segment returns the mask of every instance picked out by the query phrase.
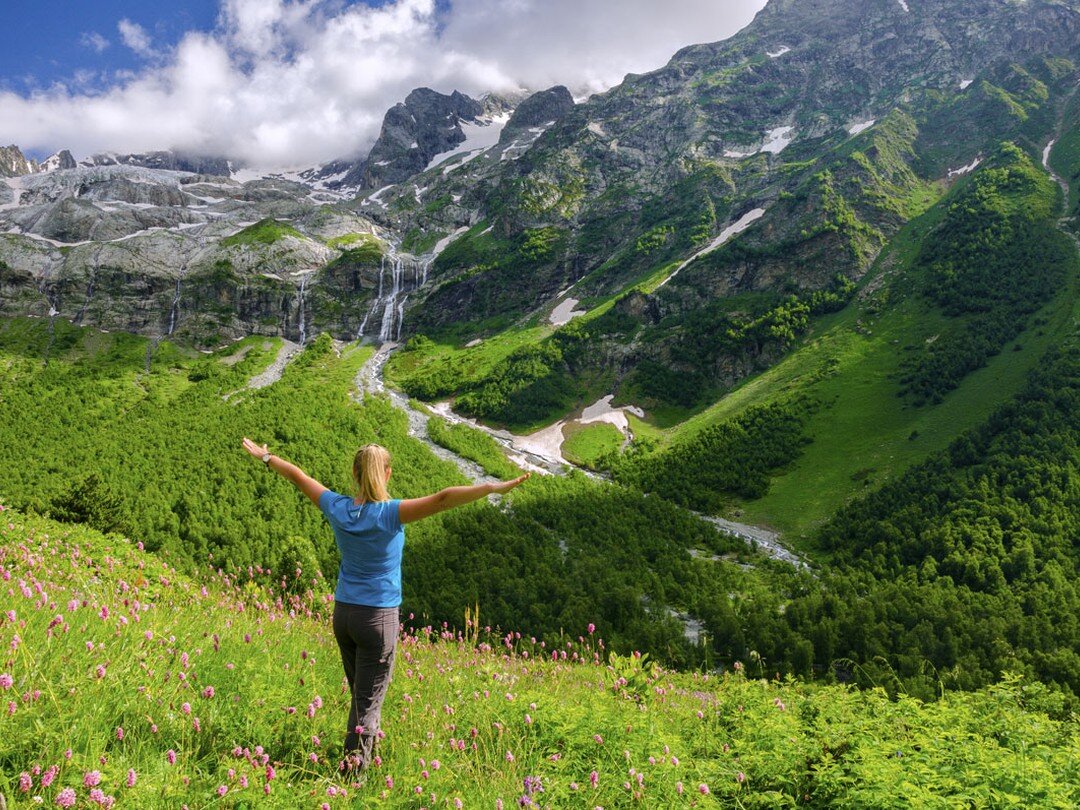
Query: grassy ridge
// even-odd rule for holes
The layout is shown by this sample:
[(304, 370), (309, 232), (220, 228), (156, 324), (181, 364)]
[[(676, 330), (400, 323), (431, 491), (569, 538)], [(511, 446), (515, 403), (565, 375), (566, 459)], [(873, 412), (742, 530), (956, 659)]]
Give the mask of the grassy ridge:
[(556, 652), (520, 636), (471, 626), (467, 636), (407, 625), (398, 648), (398, 665), (384, 712), (380, 757), (363, 784), (338, 772), (339, 736), (347, 714), (341, 668), (320, 591), (270, 591), (211, 569), (188, 579), (125, 539), (5, 511), (0, 516), (0, 570), (13, 586), (0, 602), (0, 696), (11, 704), (0, 716), (0, 792), (10, 808), (54, 805), (65, 790), (82, 806), (114, 797), (117, 807), (417, 807), (568, 806), (747, 807), (1075, 806), (1080, 800), (1080, 737), (1074, 724), (1052, 719), (1056, 701), (1041, 686), (1011, 678), (978, 693), (949, 693), (932, 705), (904, 696), (759, 678), (758, 664), (720, 676), (666, 671), (636, 656), (605, 656), (602, 627), (573, 629)]
[[(913, 407), (897, 396), (900, 376), (909, 357), (918, 356), (958, 323), (930, 306), (920, 293), (924, 270), (918, 265), (921, 246), (935, 234), (965, 186), (962, 182), (943, 202), (907, 225), (881, 254), (852, 306), (817, 322), (807, 342), (767, 371), (749, 380), (715, 405), (669, 432), (672, 447), (695, 444), (701, 434), (753, 408), (803, 394), (822, 404), (806, 421), (805, 436), (811, 440), (796, 459), (773, 479), (764, 497), (736, 502), (740, 519), (781, 529), (790, 536), (806, 535), (849, 499), (895, 478), (907, 468), (946, 446), (960, 433), (985, 421), (997, 404), (1020, 391), (1030, 368), (1070, 331), (1077, 294), (1076, 258), (1067, 258), (1062, 269), (1067, 278), (1049, 303), (1027, 318), (1028, 328), (933, 406)], [(1045, 218), (1053, 218), (1053, 190), (1045, 181), (1038, 188)]]

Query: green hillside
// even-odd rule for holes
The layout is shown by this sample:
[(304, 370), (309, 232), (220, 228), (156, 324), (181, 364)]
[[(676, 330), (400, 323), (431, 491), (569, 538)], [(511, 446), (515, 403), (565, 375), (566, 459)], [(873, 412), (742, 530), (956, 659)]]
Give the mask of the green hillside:
[[(168, 552), (178, 567), (189, 569), (211, 559), (229, 568), (320, 571), (333, 581), (339, 556), (322, 515), (284, 481), (253, 462), (239, 447), (242, 436), (256, 437), (337, 491), (350, 491), (350, 463), (357, 446), (374, 440), (394, 454), (393, 496), (413, 498), (465, 480), (457, 468), (408, 435), (407, 417), (382, 396), (359, 396), (354, 379), (372, 350), (352, 344), (336, 345), (324, 334), (285, 366), (281, 379), (261, 388), (248, 388), (277, 354), (277, 342), (252, 337), (211, 355), (192, 354), (168, 343), (29, 319), (0, 321), (0, 494), (9, 504), (100, 528), (136, 533), (151, 551)], [(667, 663), (696, 663), (707, 657), (731, 661), (760, 642), (742, 630), (744, 613), (772, 613), (801, 578), (669, 502), (578, 476), (567, 478), (536, 477), (514, 495), (512, 510), (485, 502), (410, 526), (404, 561), (406, 608), (433, 621), (457, 621), (466, 607), (480, 603), (490, 621), (554, 639), (562, 629), (600, 620), (608, 626), (607, 640), (616, 650), (647, 649)], [(435, 423), (431, 437), (504, 476), (513, 468), (488, 437)], [(677, 612), (703, 619), (709, 645), (688, 638)]]
[(930, 705), (911, 697), (772, 679), (768, 664), (751, 660), (724, 675), (670, 672), (641, 657), (608, 655), (602, 626), (569, 628), (564, 642), (544, 648), (525, 636), (470, 624), (462, 635), (406, 621), (384, 718), (379, 757), (363, 783), (338, 773), (339, 733), (348, 709), (322, 589), (293, 592), (202, 567), (189, 578), (122, 537), (6, 511), (0, 515), (0, 572), (12, 586), (0, 615), (0, 694), (9, 706), (0, 716), (0, 798), (8, 808), (104, 803), (122, 807), (550, 807), (886, 807), (1015, 806), (1069, 808), (1080, 802), (1080, 740), (1074, 723), (1056, 718), (1061, 704), (1040, 685), (1012, 677), (980, 692), (946, 694)]
[[(890, 480), (982, 421), (999, 405), (1020, 390), (1028, 371), (1071, 332), (1077, 298), (1078, 265), (1075, 249), (1056, 227), (1059, 193), (1054, 183), (1030, 158), (1009, 149), (970, 178), (958, 184), (942, 202), (904, 228), (880, 256), (850, 307), (817, 323), (806, 342), (774, 366), (670, 432), (671, 449), (664, 451), (673, 469), (700, 470), (708, 461), (688, 466), (685, 458), (728, 420), (751, 408), (803, 398), (817, 405), (806, 414), (802, 435), (806, 442), (758, 499), (729, 498), (726, 505), (745, 521), (773, 526), (793, 537), (806, 536), (846, 501)], [(939, 303), (937, 281), (941, 272), (928, 245), (945, 245), (951, 256), (966, 256), (962, 245), (943, 242), (951, 232), (966, 245), (990, 232), (1000, 241), (966, 255), (968, 273), (978, 273), (979, 300), (950, 308)], [(698, 485), (672, 472), (669, 485), (693, 494)], [(653, 467), (659, 460), (647, 456), (641, 463)], [(915, 385), (930, 386), (918, 394), (912, 393)]]

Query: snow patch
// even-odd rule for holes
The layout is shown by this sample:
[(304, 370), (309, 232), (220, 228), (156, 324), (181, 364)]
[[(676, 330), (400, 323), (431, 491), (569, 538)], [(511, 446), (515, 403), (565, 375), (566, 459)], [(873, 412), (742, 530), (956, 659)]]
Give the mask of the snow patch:
[(857, 135), (873, 126), (875, 122), (875, 119), (870, 119), (864, 122), (857, 122), (850, 124), (847, 128), (848, 133), (853, 136)]
[(963, 90), (967, 89), (973, 82), (973, 79), (964, 79), (959, 82), (959, 89)]
[(794, 141), (794, 127), (788, 126), (771, 130), (766, 136), (766, 142), (761, 149), (762, 152), (769, 152), (773, 154), (778, 154)]
[(424, 169), (426, 170), (438, 166), (458, 156), (464, 156), (463, 159), (443, 168), (444, 175), (453, 170), (459, 168), (477, 157), (484, 151), (496, 145), (503, 129), (510, 118), (509, 114), (503, 114), (487, 120), (478, 120), (471, 122), (462, 122), (461, 127), (465, 137), (464, 141), (448, 151), (435, 155)]
[(513, 448), (547, 459), (553, 460), (563, 464), (568, 464), (560, 451), (565, 438), (563, 432), (566, 422), (562, 420), (554, 424), (528, 435), (515, 437), (513, 441)]
[(730, 149), (724, 151), (723, 156), (727, 158), (740, 159), (747, 158), (762, 152), (777, 154), (795, 140), (793, 126), (786, 126), (771, 130), (766, 134), (764, 143), (759, 147), (747, 152)]
[(967, 174), (975, 170), (981, 163), (981, 157), (976, 157), (972, 163), (953, 170), (948, 171), (947, 178), (951, 178)]
[(553, 310), (549, 316), (549, 321), (552, 325), (561, 326), (569, 322), (576, 317), (586, 314), (586, 310), (574, 310), (574, 307), (579, 303), (579, 299), (567, 298), (558, 304)]
[(644, 418), (644, 411), (636, 406), (626, 406), (619, 408), (613, 408), (611, 403), (615, 395), (611, 394), (606, 396), (584, 409), (581, 415), (577, 421), (584, 425), (600, 422), (605, 422), (613, 425), (625, 435), (629, 435), (629, 424), (626, 414), (630, 413), (640, 418)]
[(385, 209), (388, 207), (386, 202), (381, 199), (381, 195), (389, 189), (394, 187), (394, 184), (390, 184), (379, 189), (367, 197), (364, 201), (365, 204), (375, 204)]
[(778, 50), (774, 52), (767, 51), (766, 54), (770, 59), (774, 59), (784, 55), (790, 52), (791, 48), (787, 46), (781, 46)]
[(442, 251), (463, 234), (469, 230), (469, 226), (466, 225), (461, 227), (439, 240), (432, 249), (431, 258), (433, 259), (440, 255)]
[(754, 222), (764, 216), (765, 208), (755, 208), (745, 214), (738, 220), (726, 228), (707, 246), (693, 254), (675, 269), (658, 287), (662, 287), (678, 274), (685, 267), (698, 258), (716, 250), (733, 237), (745, 230)]
[(909, 4), (905, 0), (897, 0), (900, 6), (903, 10), (906, 13), (910, 12)]

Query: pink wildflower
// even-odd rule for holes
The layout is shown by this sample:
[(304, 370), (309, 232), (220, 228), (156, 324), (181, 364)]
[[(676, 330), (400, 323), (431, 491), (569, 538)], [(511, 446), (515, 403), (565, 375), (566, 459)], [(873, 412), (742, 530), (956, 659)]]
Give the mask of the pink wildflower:
[(84, 776), (83, 783), (85, 787), (89, 788), (97, 786), (101, 783), (101, 773), (98, 771), (89, 771)]
[(117, 740), (124, 740), (124, 729), (121, 727), (117, 727), (115, 733)]
[(225, 796), (228, 791), (228, 787), (223, 784), (218, 787), (216, 792), (219, 797)]
[(169, 749), (166, 754), (166, 757), (169, 764), (172, 765), (176, 763), (177, 755), (173, 749)]
[(57, 796), (55, 801), (58, 806), (65, 808), (71, 808), (76, 802), (76, 795), (74, 789), (68, 787), (61, 790)]
[(213, 686), (206, 686), (202, 692), (202, 697), (205, 699), (212, 699), (215, 694), (215, 690)]
[(185, 714), (190, 715), (192, 710), (190, 703), (184, 702), (181, 707), (182, 712)]
[(0, 673), (0, 688), (6, 689), (10, 689), (14, 684), (14, 680), (12, 676), (8, 673)]
[(699, 785), (698, 791), (703, 795), (709, 795), (710, 791), (708, 786), (704, 783)]
[(23, 792), (29, 792), (33, 784), (31, 775), (26, 772), (21, 772), (19, 779), (19, 789)]
[(137, 777), (137, 772), (133, 769), (129, 769), (127, 774), (126, 783), (127, 787), (134, 787), (136, 783)]

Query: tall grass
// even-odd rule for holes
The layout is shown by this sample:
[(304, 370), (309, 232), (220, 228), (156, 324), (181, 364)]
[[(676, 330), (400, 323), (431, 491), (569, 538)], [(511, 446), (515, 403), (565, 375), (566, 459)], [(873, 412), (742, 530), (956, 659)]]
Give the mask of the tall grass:
[(482, 627), (470, 615), (461, 630), (404, 625), (376, 763), (361, 779), (337, 769), (348, 699), (327, 618), (327, 584), (300, 571), (276, 572), (278, 587), (269, 591), (248, 580), (248, 573), (217, 571), (210, 559), (202, 582), (184, 577), (130, 541), (5, 510), (0, 516), (0, 740), (0, 792), (8, 806), (249, 807), (781, 807), (1075, 806), (1080, 799), (1080, 735), (1075, 725), (1050, 719), (1054, 699), (1040, 686), (1011, 679), (982, 692), (951, 694), (933, 705), (835, 686), (821, 687), (773, 679), (762, 660), (724, 675), (664, 671), (641, 656), (607, 656), (598, 628), (576, 628), (560, 645), (544, 647), (523, 634)]

